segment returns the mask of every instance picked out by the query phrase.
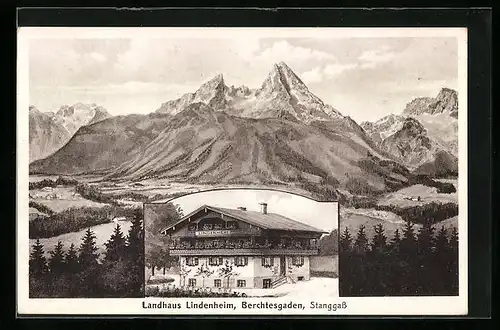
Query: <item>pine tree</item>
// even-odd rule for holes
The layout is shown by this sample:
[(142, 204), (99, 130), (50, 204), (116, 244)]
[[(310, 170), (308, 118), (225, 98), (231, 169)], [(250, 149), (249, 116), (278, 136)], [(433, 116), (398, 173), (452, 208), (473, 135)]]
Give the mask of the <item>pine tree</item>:
[[(127, 256), (130, 260), (134, 262), (143, 261), (144, 257), (144, 230), (142, 224), (142, 213), (140, 209), (134, 216), (127, 238)], [(143, 268), (143, 266), (140, 267)]]
[(395, 252), (399, 252), (401, 241), (401, 237), (399, 232), (399, 228), (394, 231), (394, 235), (390, 243), (391, 249)]
[(51, 256), (49, 260), (49, 265), (51, 273), (55, 274), (59, 274), (63, 273), (65, 266), (63, 245), (61, 241), (58, 241), (53, 251), (49, 252)]
[(127, 238), (126, 255), (126, 260), (129, 266), (129, 274), (128, 272), (130, 287), (128, 290), (129, 296), (134, 297), (140, 297), (143, 287), (145, 272), (144, 274), (145, 264), (145, 259), (144, 250), (145, 246), (144, 237), (143, 218), (142, 209), (139, 209), (135, 212), (132, 224), (129, 230)]
[(95, 243), (96, 238), (94, 233), (89, 227), (86, 231), (81, 243), (78, 260), (81, 269), (87, 269), (96, 266), (98, 263), (98, 255), (97, 251), (96, 242)]
[(420, 229), (417, 237), (418, 251), (419, 255), (425, 256), (429, 256), (430, 255), (435, 243), (434, 240), (434, 229), (432, 226), (430, 221), (425, 221), (423, 225)]
[(385, 235), (385, 231), (382, 224), (378, 224), (374, 226), (375, 235), (373, 236), (372, 243), (372, 250), (381, 252), (384, 251), (387, 245), (387, 238)]
[(401, 252), (404, 254), (412, 254), (416, 252), (416, 239), (414, 229), (414, 224), (410, 221), (406, 221), (405, 225), (403, 229), (402, 237), (401, 242)]
[(38, 238), (33, 246), (33, 250), (30, 255), (29, 266), (29, 273), (33, 275), (38, 276), (42, 275), (47, 272), (48, 268), (46, 259), (44, 253), (43, 245), (41, 244)]
[(448, 255), (449, 271), (450, 269), (449, 276), (449, 289), (448, 293), (451, 295), (458, 295), (459, 291), (459, 260), (458, 262), (459, 254), (459, 240), (457, 227), (453, 227), (449, 243), (450, 246)]
[(346, 227), (344, 231), (342, 233), (340, 237), (340, 248), (341, 252), (349, 252), (351, 249), (352, 245), (352, 241), (353, 239), (348, 229), (348, 227)]
[(435, 274), (433, 274), (434, 263), (433, 253), (434, 245), (434, 229), (428, 219), (420, 229), (417, 236), (417, 252), (418, 254), (415, 261), (417, 269), (416, 270), (417, 273), (415, 286), (418, 293), (428, 295), (433, 293), (436, 283)]
[(369, 245), (368, 238), (367, 238), (364, 225), (360, 225), (357, 234), (354, 244), (354, 246), (355, 250), (359, 253), (363, 253), (367, 251), (368, 251)]
[(435, 241), (435, 254), (438, 255), (442, 254), (447, 252), (448, 248), (448, 243), (447, 232), (444, 226), (441, 226), (441, 227), (437, 234)]
[(75, 248), (75, 245), (72, 243), (66, 255), (66, 263), (65, 268), (68, 273), (73, 274), (79, 271), (78, 263), (78, 259), (77, 252)]
[(113, 233), (107, 243), (105, 243), (106, 251), (105, 260), (109, 262), (113, 262), (117, 261), (122, 260), (125, 254), (125, 247), (126, 241), (124, 236), (118, 223), (115, 228)]
[(456, 227), (453, 227), (452, 230), (451, 236), (449, 242), (450, 249), (454, 251), (458, 251), (459, 247), (459, 242), (458, 231)]

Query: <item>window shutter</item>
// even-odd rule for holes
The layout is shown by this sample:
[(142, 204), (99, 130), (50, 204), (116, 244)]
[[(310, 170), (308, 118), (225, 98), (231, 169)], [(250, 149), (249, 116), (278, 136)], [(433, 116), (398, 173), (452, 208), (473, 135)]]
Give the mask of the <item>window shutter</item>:
[(274, 257), (270, 257), (270, 266), (274, 266)]
[(218, 261), (219, 260), (218, 264), (221, 265), (223, 264), (223, 258), (222, 257), (219, 257)]
[(263, 257), (261, 258), (262, 266), (265, 266), (265, 257)]
[(248, 257), (244, 257), (244, 264), (245, 266), (248, 265)]

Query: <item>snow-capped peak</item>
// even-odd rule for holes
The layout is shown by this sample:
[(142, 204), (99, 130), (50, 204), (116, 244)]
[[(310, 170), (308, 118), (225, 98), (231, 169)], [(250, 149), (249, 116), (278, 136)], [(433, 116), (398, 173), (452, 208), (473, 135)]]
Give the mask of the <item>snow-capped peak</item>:
[(94, 103), (90, 104), (86, 104), (79, 102), (71, 106), (67, 105), (61, 106), (54, 116), (54, 121), (62, 125), (70, 134), (74, 134), (80, 127), (88, 125), (110, 117), (109, 113), (102, 107)]
[(456, 118), (458, 117), (458, 95), (456, 91), (452, 89), (448, 88), (442, 88), (438, 94), (435, 98), (427, 97), (423, 97), (417, 98), (412, 101), (408, 103), (403, 113), (405, 115), (420, 115), (425, 113), (433, 115), (438, 114), (444, 113)]
[(288, 118), (293, 117), (304, 122), (310, 122), (316, 120), (329, 120), (343, 116), (332, 107), (324, 104), (322, 100), (314, 95), (286, 63), (278, 62), (273, 65), (268, 75), (259, 89), (254, 92), (245, 86), (235, 87), (226, 86), (222, 73), (204, 83), (193, 93), (184, 94), (181, 98), (164, 103), (156, 112), (164, 112), (174, 114), (181, 112), (191, 104), (200, 102), (210, 106), (217, 111), (223, 111), (236, 116), (256, 118)]

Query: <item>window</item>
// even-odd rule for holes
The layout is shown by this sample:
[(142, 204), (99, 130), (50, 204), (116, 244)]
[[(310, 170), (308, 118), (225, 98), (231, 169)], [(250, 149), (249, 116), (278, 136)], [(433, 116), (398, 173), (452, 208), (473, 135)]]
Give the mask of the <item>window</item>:
[(196, 286), (196, 279), (192, 278), (191, 277), (188, 281), (188, 286), (192, 287)]
[(238, 266), (244, 266), (248, 265), (248, 257), (235, 257), (235, 265)]
[(302, 256), (294, 256), (292, 260), (292, 264), (296, 266), (302, 266), (304, 263), (304, 257)]
[(198, 257), (187, 257), (186, 260), (186, 264), (189, 266), (197, 266), (199, 262)]
[(209, 265), (214, 266), (222, 265), (223, 263), (223, 258), (221, 257), (209, 257)]
[(298, 281), (303, 281), (304, 279), (304, 277), (302, 276), (298, 276), (297, 280), (298, 278)]
[(262, 266), (266, 267), (270, 267), (274, 265), (274, 258), (272, 257), (263, 257), (262, 260)]
[(221, 279), (215, 279), (214, 282), (214, 287), (219, 287), (217, 288), (221, 287)]
[(246, 281), (244, 280), (237, 280), (237, 287), (241, 288), (242, 287), (246, 287)]

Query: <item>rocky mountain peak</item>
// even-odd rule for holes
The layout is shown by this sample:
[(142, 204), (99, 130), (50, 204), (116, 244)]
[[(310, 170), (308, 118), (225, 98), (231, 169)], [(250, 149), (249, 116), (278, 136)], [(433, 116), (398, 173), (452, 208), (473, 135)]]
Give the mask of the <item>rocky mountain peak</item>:
[(425, 132), (425, 129), (421, 123), (417, 120), (411, 117), (408, 117), (407, 119), (406, 117), (403, 123), (402, 130), (407, 130), (416, 133), (421, 134), (419, 133)]
[(291, 90), (300, 91), (303, 93), (310, 93), (307, 87), (301, 80), (285, 62), (279, 62), (274, 64), (272, 68), (267, 77), (263, 83), (260, 89), (259, 93), (263, 93), (276, 92), (274, 93), (285, 92), (289, 94), (293, 91)]
[(73, 105), (62, 105), (53, 117), (53, 120), (64, 127), (72, 136), (80, 127), (92, 124), (107, 118), (111, 115), (101, 106), (94, 103), (90, 104), (86, 104), (81, 102), (78, 102)]
[(200, 91), (207, 90), (211, 90), (225, 87), (223, 75), (222, 73), (218, 74), (214, 77), (201, 85), (201, 87), (197, 90)]
[(445, 87), (441, 89), (437, 97), (437, 99), (453, 98), (457, 99), (458, 97), (458, 93), (454, 90), (450, 88)]
[(56, 113), (57, 116), (61, 116), (64, 117), (73, 115), (75, 111), (75, 107), (67, 105), (62, 105)]
[(329, 120), (343, 116), (337, 110), (330, 106), (324, 104), (322, 100), (309, 91), (307, 87), (288, 65), (283, 62), (278, 62), (273, 65), (268, 75), (258, 90), (251, 90), (245, 86), (235, 87), (226, 85), (222, 74), (219, 74), (210, 80), (204, 83), (193, 93), (187, 93), (177, 99), (163, 103), (157, 112), (162, 113), (168, 113), (174, 115), (186, 109), (190, 104), (200, 102), (205, 104), (217, 111), (222, 111), (235, 116), (255, 118), (294, 118), (307, 123), (317, 120)]
[(458, 94), (455, 90), (448, 88), (442, 88), (438, 95), (437, 95), (435, 103), (430, 107), (433, 108), (433, 113), (447, 113), (451, 116), (456, 118), (458, 115)]
[(418, 115), (426, 113), (427, 114), (439, 114), (444, 113), (448, 114), (452, 117), (457, 118), (458, 114), (458, 94), (455, 90), (448, 88), (442, 88), (438, 94), (435, 98), (427, 97), (423, 97), (417, 98), (412, 101), (408, 103), (403, 113), (405, 115)]

